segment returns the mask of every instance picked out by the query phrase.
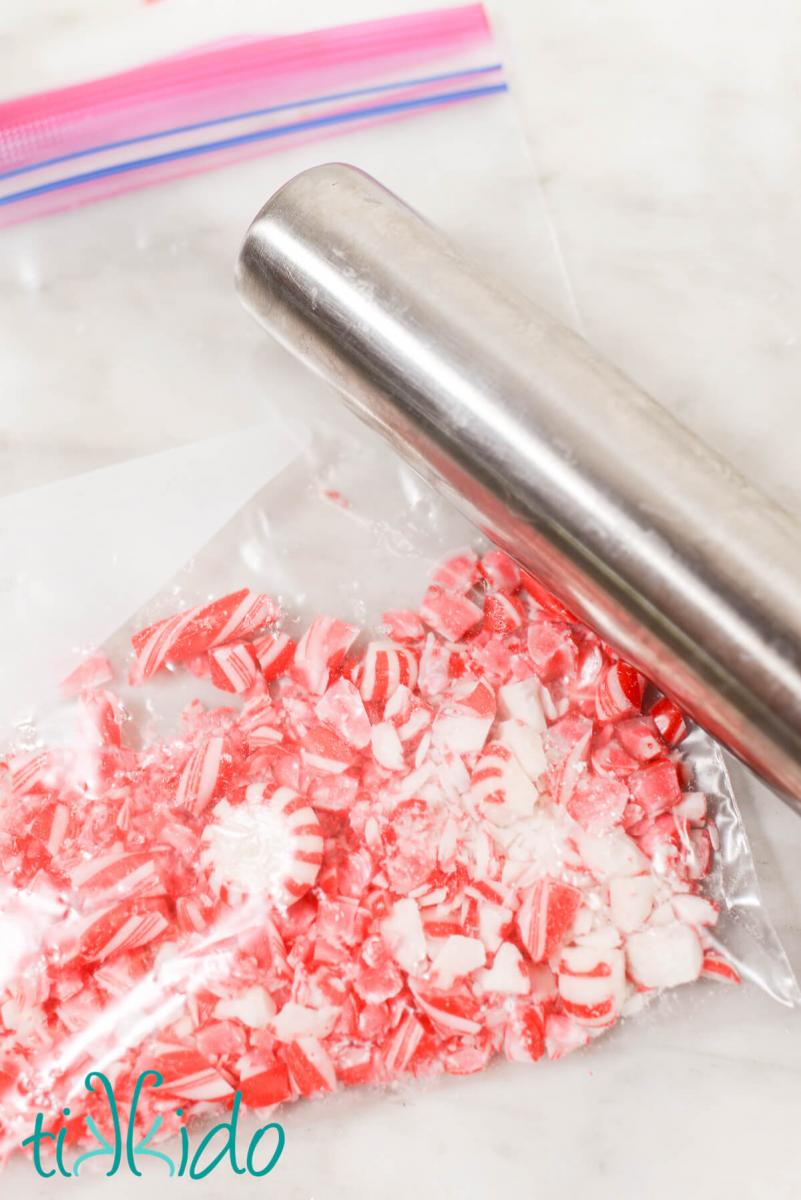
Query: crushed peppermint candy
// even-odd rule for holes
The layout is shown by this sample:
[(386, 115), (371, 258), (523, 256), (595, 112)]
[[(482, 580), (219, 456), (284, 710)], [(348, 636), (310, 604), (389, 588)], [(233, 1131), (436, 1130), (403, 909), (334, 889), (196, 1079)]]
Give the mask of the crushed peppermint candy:
[(419, 609), (387, 611), (372, 638), (335, 616), (317, 616), (296, 643), (280, 630), (278, 605), (245, 589), (161, 620), (134, 635), (131, 679), (143, 685), (162, 668), (182, 666), (226, 694), (221, 708), (190, 704), (175, 737), (143, 745), (126, 734), (126, 713), (108, 688), (112, 666), (98, 656), (70, 681), (82, 711), (74, 746), (12, 754), (0, 763), (0, 874), (4, 895), (2, 925), (10, 966), (0, 982), (0, 1124), (13, 1140), (36, 1111), (74, 1104), (67, 1136), (80, 1141), (89, 1101), (79, 1087), (86, 1068), (99, 1061), (112, 1065), (119, 1086), (147, 1066), (163, 1073), (164, 1091), (143, 1097), (142, 1121), (162, 1114), (166, 1134), (177, 1102), (189, 1116), (229, 1100), (237, 1089), (254, 1109), (344, 1086), (483, 1069), (495, 1054), (516, 1062), (557, 1059), (589, 1042), (658, 992), (703, 977), (737, 983), (740, 979), (712, 936), (719, 909), (701, 893), (718, 842), (705, 801), (676, 749), (686, 732), (684, 716), (503, 553), (493, 549), (480, 559), (466, 551), (439, 567)]

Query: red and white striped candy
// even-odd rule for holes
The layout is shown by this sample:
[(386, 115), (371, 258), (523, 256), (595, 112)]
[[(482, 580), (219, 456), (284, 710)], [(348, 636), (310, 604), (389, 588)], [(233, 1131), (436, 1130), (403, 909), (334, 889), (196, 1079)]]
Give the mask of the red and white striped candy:
[(478, 754), (483, 748), (495, 717), (496, 705), (494, 690), (485, 682), (468, 679), (457, 683), (451, 690), (451, 699), (444, 701), (433, 723), (432, 738), (434, 744), (448, 749), (457, 754)]
[(362, 664), (359, 682), (359, 690), (363, 701), (385, 701), (394, 694), (398, 687), (403, 686), (413, 690), (417, 684), (418, 666), (418, 656), (409, 649), (391, 642), (374, 642), (368, 643)]
[(352, 747), (332, 729), (323, 725), (319, 725), (310, 729), (304, 736), (300, 751), (302, 760), (306, 767), (313, 771), (334, 774), (339, 774), (347, 770), (354, 760), (354, 752)]
[(239, 729), (245, 736), (250, 749), (255, 750), (278, 744), (284, 739), (281, 727), (281, 715), (268, 697), (259, 697), (249, 701), (244, 705), (237, 724)]
[(714, 979), (729, 983), (738, 984), (742, 982), (741, 976), (730, 962), (718, 951), (708, 948), (704, 953), (701, 973), (703, 977)]
[(409, 1013), (402, 1020), (395, 1031), (384, 1053), (384, 1064), (390, 1078), (403, 1073), (407, 1070), (424, 1035), (424, 1029), (421, 1023), (413, 1013)]
[(503, 634), (508, 634), (521, 626), (525, 618), (525, 609), (523, 604), (518, 598), (507, 592), (500, 591), (495, 593), (490, 593), (486, 596), (484, 604), (484, 628), (494, 633)]
[(92, 893), (95, 903), (101, 898), (108, 900), (153, 897), (166, 895), (166, 889), (152, 851), (126, 852), (122, 850), (116, 850), (86, 861), (79, 861), (69, 872), (70, 881), (73, 887), (83, 894)]
[[(711, 943), (718, 908), (699, 888), (717, 846), (704, 794), (683, 791), (688, 773), (667, 756), (684, 731), (682, 715), (666, 700), (642, 715), (644, 681), (499, 550), (477, 563), (472, 553), (454, 556), (437, 574), (419, 612), (391, 611), (361, 655), (351, 653), (358, 629), (332, 617), (317, 617), (295, 647), (286, 633), (256, 632), (278, 615), (272, 600), (243, 590), (157, 623), (133, 638), (139, 678), (179, 661), (250, 700), (207, 710), (196, 700), (183, 712), (181, 740), (121, 743), (118, 702), (95, 686), (80, 693), (91, 720), (79, 747), (16, 756), (0, 767), (0, 786), (15, 802), (0, 807), (0, 841), (5, 873), (25, 902), (30, 938), (14, 929), (9, 941), (32, 960), (44, 944), (48, 968), (17, 971), (0, 1004), (6, 1037), (0, 1073), (0, 1128), (5, 1124), (5, 1081), (73, 1053), (107, 1002), (117, 1006), (154, 978), (163, 992), (165, 1028), (144, 1059), (165, 1073), (164, 1099), (144, 1097), (146, 1119), (180, 1099), (190, 1119), (242, 1091), (246, 1103), (259, 1108), (336, 1088), (440, 1071), (464, 1075), (483, 1068), (495, 1052), (517, 1061), (557, 1058), (587, 1042), (647, 998), (638, 994), (707, 976), (737, 980), (737, 971)], [(131, 1039), (120, 1047), (115, 1088), (135, 1078), (144, 1052)], [(85, 1055), (72, 1065), (84, 1073), (92, 1063)]]
[(532, 814), (539, 798), (538, 792), (509, 748), (498, 742), (490, 742), (479, 758), (470, 778), (470, 794), (477, 811), (493, 825), (504, 826)]
[(567, 810), (571, 817), (586, 830), (603, 830), (621, 823), (629, 800), (628, 788), (621, 782), (613, 779), (584, 775), (578, 780), (566, 804)]
[(268, 682), (277, 678), (289, 668), (293, 660), (296, 647), (294, 641), (284, 632), (268, 632), (254, 639), (252, 644), (258, 660), (264, 678)]
[(12, 792), (15, 797), (23, 796), (31, 793), (50, 790), (54, 787), (56, 780), (56, 774), (54, 764), (50, 754), (40, 751), (24, 757), (13, 759), (10, 766), (10, 776)]
[(545, 1020), (542, 1008), (522, 1000), (515, 1005), (508, 1020), (504, 1034), (504, 1055), (510, 1062), (537, 1062), (545, 1052)]
[(286, 1061), (292, 1081), (299, 1094), (303, 1096), (309, 1096), (322, 1092), (334, 1091), (336, 1084), (336, 1071), (332, 1059), (320, 1040), (313, 1037), (304, 1037), (290, 1043), (285, 1050)]
[(621, 660), (610, 665), (603, 674), (596, 694), (596, 707), (597, 715), (600, 720), (613, 720), (640, 711), (644, 691), (644, 678), (632, 667)]
[(439, 642), (433, 634), (429, 634), (421, 652), (418, 676), (418, 687), (422, 695), (428, 698), (439, 696), (446, 692), (453, 680), (460, 678), (465, 672), (465, 660), (454, 647)]
[(586, 1029), (574, 1019), (565, 1013), (552, 1012), (547, 1015), (545, 1026), (545, 1041), (548, 1057), (553, 1061), (557, 1061), (566, 1055), (586, 1045), (590, 1036)]
[(546, 728), (546, 719), (543, 704), (543, 688), (536, 676), (530, 675), (523, 679), (505, 684), (498, 691), (498, 709), (503, 717), (519, 721), (537, 732), (543, 732)]
[(40, 809), (31, 823), (29, 829), (30, 839), (39, 839), (45, 847), (49, 855), (54, 856), (59, 852), (62, 847), (70, 826), (70, 808), (65, 802), (55, 802)]
[(527, 725), (517, 720), (510, 719), (498, 723), (495, 728), (495, 740), (509, 748), (529, 779), (536, 783), (547, 770), (547, 763), (541, 735)]
[(486, 951), (482, 942), (477, 938), (460, 935), (450, 935), (445, 940), (433, 959), (427, 979), (434, 987), (449, 990), (457, 980), (461, 980), (484, 966), (486, 961)]
[(262, 595), (252, 596), (247, 588), (204, 605), (200, 605), (160, 621), (133, 635), (132, 642), (136, 656), (134, 674), (136, 682), (144, 682), (169, 662), (180, 662), (198, 657), (214, 647), (245, 637), (276, 618), (278, 609), (269, 597)]
[(645, 763), (655, 758), (664, 751), (664, 746), (654, 722), (648, 717), (634, 717), (620, 722), (616, 728), (617, 737), (625, 750), (641, 763)]
[(196, 814), (201, 813), (214, 797), (224, 776), (224, 768), (225, 738), (220, 735), (207, 738), (190, 756), (181, 774), (175, 798), (175, 805), (180, 808), (185, 808)]
[(294, 1093), (290, 1079), (288, 1067), (282, 1062), (274, 1062), (271, 1066), (263, 1067), (258, 1056), (254, 1055), (249, 1060), (239, 1060), (239, 1087), (245, 1105), (251, 1108), (260, 1109), (274, 1106), (292, 1098)]
[(259, 678), (260, 672), (260, 663), (254, 648), (250, 643), (236, 642), (210, 650), (209, 657), (211, 682), (219, 689), (233, 693), (242, 694), (251, 690)]
[(455, 592), (467, 592), (479, 578), (479, 568), (477, 556), (469, 550), (453, 556), (441, 564), (433, 574), (433, 582), (445, 589)]
[(382, 721), (373, 726), (371, 732), (371, 748), (373, 757), (378, 764), (385, 769), (394, 772), (401, 772), (405, 769), (404, 748), (397, 728), (392, 722)]
[(359, 690), (348, 680), (341, 678), (329, 687), (315, 706), (315, 714), (320, 721), (331, 728), (338, 736), (350, 745), (358, 749), (364, 749), (370, 742), (370, 720), (365, 709)]
[(558, 969), (558, 987), (563, 1009), (580, 1025), (590, 1028), (601, 1028), (614, 1023), (622, 1005), (625, 992), (625, 963), (623, 951), (614, 947), (575, 946), (563, 948)]
[(482, 619), (482, 610), (466, 597), (456, 592), (445, 590), (440, 586), (432, 585), (425, 594), (419, 613), (427, 625), (447, 641), (458, 642)]
[(502, 551), (494, 549), (482, 556), (479, 565), (479, 570), (492, 587), (510, 592), (516, 591), (521, 584), (521, 572), (516, 563), (506, 554)]
[(218, 646), (248, 637), (276, 620), (279, 614), (278, 605), (266, 594), (248, 594), (243, 597), (232, 611), (224, 625), (218, 630), (212, 644)]
[(214, 808), (212, 822), (204, 831), (205, 850), (204, 859), (210, 866), (214, 885), (232, 895), (267, 895), (280, 905), (291, 903), (303, 896), (313, 885), (320, 870), (323, 856), (323, 839), (319, 821), (306, 799), (287, 787), (279, 788), (269, 796), (264, 785), (256, 783), (247, 787), (243, 802), (234, 806), (224, 799)]
[(547, 682), (553, 680), (574, 678), (577, 672), (579, 654), (577, 645), (561, 621), (540, 618), (528, 625), (526, 637), (527, 652), (541, 681)]
[(479, 1002), (467, 988), (463, 987), (444, 992), (428, 989), (423, 985), (411, 980), (409, 984), (410, 990), (422, 1011), (447, 1038), (455, 1034), (476, 1034), (481, 1030)]
[(396, 900), (388, 915), (381, 924), (381, 933), (388, 950), (396, 962), (408, 973), (419, 973), (427, 960), (427, 945), (417, 901), (407, 896)]
[(381, 624), (387, 635), (393, 642), (414, 642), (422, 640), (425, 635), (425, 627), (420, 617), (414, 610), (404, 609), (400, 610), (389, 610), (382, 614)]
[(687, 727), (683, 715), (678, 707), (665, 697), (661, 697), (651, 708), (650, 715), (664, 741), (670, 746), (674, 746), (683, 739), (687, 731)]
[(321, 695), (326, 691), (332, 676), (337, 674), (341, 668), (348, 650), (359, 632), (358, 628), (332, 617), (321, 616), (314, 619), (300, 640), (295, 651), (292, 672), (295, 678), (316, 695)]
[(539, 963), (550, 957), (561, 944), (567, 939), (582, 901), (582, 894), (579, 889), (554, 879), (544, 878), (524, 892), (522, 902), (516, 917), (516, 923), (522, 941), (532, 962)]
[(163, 1077), (163, 1090), (171, 1095), (185, 1100), (204, 1101), (222, 1101), (232, 1097), (235, 1090), (230, 1083), (199, 1051), (182, 1047), (156, 1046), (151, 1050), (148, 1066), (160, 1072)]
[(111, 906), (99, 914), (91, 916), (84, 922), (77, 940), (75, 954), (88, 961), (103, 961), (113, 955), (136, 950), (157, 940), (169, 927), (169, 923), (159, 902), (135, 901), (127, 900)]
[(628, 785), (632, 798), (642, 809), (648, 817), (653, 818), (672, 809), (681, 799), (681, 792), (675, 764), (666, 760), (660, 760), (633, 773), (628, 779)]
[(690, 879), (697, 880), (703, 879), (710, 872), (712, 859), (712, 844), (709, 830), (704, 828), (690, 830), (689, 837), (691, 845), (691, 850), (687, 863), (687, 872)]
[(672, 902), (673, 912), (678, 920), (696, 927), (714, 926), (718, 919), (720, 909), (714, 902), (703, 896), (688, 893), (674, 895)]

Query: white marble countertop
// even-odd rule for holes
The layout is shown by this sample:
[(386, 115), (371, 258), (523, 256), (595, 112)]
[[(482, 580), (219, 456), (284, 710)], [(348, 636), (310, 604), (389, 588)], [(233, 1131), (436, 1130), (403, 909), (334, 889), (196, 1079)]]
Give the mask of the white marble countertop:
[[(491, 6), (533, 151), (562, 265), (586, 336), (783, 504), (801, 518), (801, 412), (796, 399), (801, 367), (801, 162), (797, 74), (801, 34), (795, 0), (657, 4), (640, 0), (498, 0)], [(356, 1094), (296, 1107), (286, 1120), (291, 1146), (279, 1173), (256, 1191), (240, 1180), (224, 1183), (232, 1195), (274, 1194), (290, 1200), (354, 1200), (358, 1197), (481, 1198), (494, 1195), (595, 1200), (798, 1200), (801, 1184), (795, 1141), (801, 1083), (801, 1017), (744, 988), (681, 1004), (657, 1021), (626, 1026), (585, 1053), (540, 1070), (499, 1066), (480, 1079), (453, 1080), (419, 1092), (377, 1097)], [(115, 22), (124, 33), (133, 0), (34, 0), (0, 17), (0, 87), (5, 95), (79, 76), (101, 45), (111, 45), (109, 66), (125, 63), (127, 48), (114, 40)], [(0, 347), (0, 493), (11, 491), (155, 448), (152, 435), (120, 445), (113, 431), (88, 437), (98, 418), (87, 410), (83, 424), (59, 419), (56, 388), (52, 415), (23, 411), (11, 384), (26, 371), (10, 340)], [(735, 780), (769, 910), (797, 971), (801, 971), (801, 823), (737, 766)], [(18, 1176), (15, 1195), (46, 1196), (51, 1183)], [(337, 6), (337, 16), (378, 15), (378, 5), (365, 0)], [(324, 6), (308, 2), (291, 7), (314, 25)], [(256, 421), (255, 411), (233, 405), (229, 421)], [(164, 445), (180, 443), (183, 430), (165, 421)], [(118, 1181), (101, 1182), (96, 1195), (125, 1195)], [(273, 3), (275, 29), (284, 24), (284, 4)], [(219, 6), (220, 29), (233, 19), (228, 6)], [(217, 1194), (193, 1182), (191, 1195)], [(219, 419), (207, 433), (232, 427)]]

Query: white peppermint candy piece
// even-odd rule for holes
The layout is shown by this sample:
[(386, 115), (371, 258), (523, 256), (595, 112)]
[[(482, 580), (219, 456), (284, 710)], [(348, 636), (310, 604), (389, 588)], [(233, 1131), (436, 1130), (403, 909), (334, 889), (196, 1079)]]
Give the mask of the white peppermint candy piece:
[(315, 713), (319, 720), (333, 729), (338, 736), (351, 745), (362, 750), (369, 744), (371, 732), (369, 718), (363, 704), (362, 698), (354, 684), (343, 677), (330, 686), (315, 706)]
[(449, 935), (432, 962), (429, 982), (439, 989), (450, 989), (456, 981), (484, 966), (486, 959), (485, 947), (479, 939), (457, 935)]
[(265, 894), (281, 905), (291, 904), (306, 893), (315, 882), (322, 862), (323, 840), (320, 824), (308, 801), (288, 787), (281, 787), (268, 797), (265, 784), (255, 782), (246, 789), (244, 802), (234, 805), (224, 799), (214, 807), (212, 821), (204, 832), (204, 860), (210, 865), (212, 881), (217, 888), (236, 896)]
[(622, 829), (614, 828), (599, 834), (583, 831), (579, 833), (577, 839), (580, 853), (587, 867), (599, 878), (606, 876), (630, 876), (642, 874), (650, 871), (650, 863), (633, 840)]
[(398, 772), (404, 769), (403, 747), (396, 726), (388, 721), (382, 721), (371, 728), (371, 745), (373, 756), (378, 764), (388, 770)]
[(471, 777), (470, 796), (478, 811), (487, 821), (499, 826), (505, 826), (532, 814), (538, 799), (538, 793), (511, 750), (500, 742), (494, 741), (489, 743), (479, 758)]
[(530, 991), (530, 982), (527, 969), (520, 951), (511, 942), (503, 942), (496, 953), (491, 967), (478, 973), (476, 977), (476, 991), (495, 992), (508, 995), (524, 995)]
[(497, 951), (510, 927), (514, 914), (511, 909), (488, 902), (478, 902), (478, 913), (479, 936), (486, 950), (493, 954)]
[(629, 973), (636, 984), (646, 988), (667, 988), (694, 981), (700, 975), (703, 964), (703, 952), (700, 940), (694, 928), (677, 921), (670, 924), (653, 927), (641, 932), (632, 934), (627, 940), (626, 951)]
[(396, 901), (387, 917), (381, 924), (381, 932), (385, 945), (396, 962), (408, 973), (418, 973), (427, 960), (427, 945), (417, 901), (407, 897)]
[(348, 650), (358, 634), (359, 629), (332, 617), (318, 616), (312, 622), (301, 638), (295, 650), (293, 668), (294, 675), (312, 692), (321, 695), (327, 690), (331, 674), (339, 670)]
[(291, 1042), (297, 1039), (306, 1037), (325, 1038), (332, 1032), (340, 1010), (334, 1006), (324, 1006), (317, 1008), (307, 1007), (291, 1001), (286, 1003), (270, 1022), (270, 1027), (277, 1040), (283, 1042)]
[(631, 933), (644, 925), (651, 912), (657, 887), (657, 882), (652, 875), (638, 875), (611, 879), (609, 885), (610, 909), (613, 922), (623, 933)]
[(244, 990), (236, 996), (219, 1000), (214, 1009), (214, 1017), (219, 1020), (234, 1019), (254, 1029), (264, 1028), (275, 1014), (276, 1005), (269, 993), (261, 986), (255, 985)]
[(705, 897), (691, 894), (680, 894), (673, 897), (672, 906), (675, 916), (684, 923), (696, 926), (712, 926), (716, 924), (719, 914), (719, 908), (715, 903)]
[(452, 688), (450, 697), (445, 701), (435, 719), (432, 730), (432, 740), (434, 745), (457, 754), (478, 754), (484, 746), (496, 714), (496, 699), (492, 688), (484, 681), (465, 680), (457, 682)]
[(682, 820), (689, 824), (702, 824), (707, 816), (707, 798), (704, 792), (686, 792), (672, 810), (674, 817), (677, 821)]
[(546, 721), (543, 707), (542, 686), (536, 677), (532, 676), (518, 682), (507, 684), (498, 690), (498, 707), (499, 715), (506, 719), (518, 720), (538, 732), (543, 732), (546, 728)]
[(530, 780), (535, 781), (548, 768), (542, 738), (532, 727), (516, 719), (509, 719), (499, 723), (496, 730), (496, 740), (509, 747)]

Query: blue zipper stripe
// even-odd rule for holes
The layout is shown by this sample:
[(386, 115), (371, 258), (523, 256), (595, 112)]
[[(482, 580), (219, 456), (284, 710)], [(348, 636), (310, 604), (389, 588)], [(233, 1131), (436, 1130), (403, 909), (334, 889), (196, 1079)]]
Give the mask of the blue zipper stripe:
[(84, 157), (151, 141), (256, 117), (269, 115), (284, 111), (313, 106), (321, 103), (345, 100), (411, 86), (441, 83), (456, 78), (493, 73), (502, 69), (502, 64), (495, 63), (458, 71), (409, 79), (342, 92), (331, 93), (237, 113), (109, 142), (31, 163), (0, 173), (0, 181)]
[(111, 165), (38, 185), (1, 197), (0, 206), (5, 206), (52, 192), (141, 169), (281, 137), (292, 133), (330, 127), (370, 117), (388, 116), (394, 113), (432, 107), (449, 102), (463, 101), (508, 91), (507, 83), (503, 83), (439, 94), (433, 96), (373, 106), (349, 112), (308, 119), (215, 141)]

